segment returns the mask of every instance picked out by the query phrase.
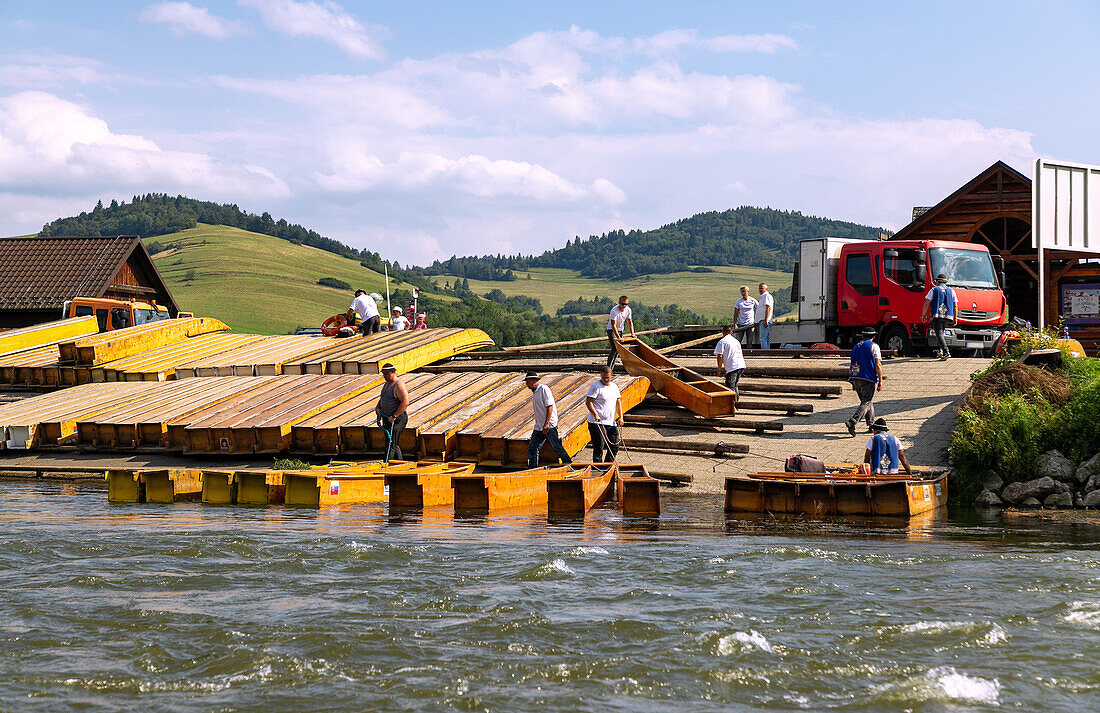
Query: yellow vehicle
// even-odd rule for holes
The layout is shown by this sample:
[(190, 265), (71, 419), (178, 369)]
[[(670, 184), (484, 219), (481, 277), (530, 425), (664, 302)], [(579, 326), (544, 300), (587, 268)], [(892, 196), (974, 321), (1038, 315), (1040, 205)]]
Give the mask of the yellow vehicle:
[[(98, 321), (100, 333), (172, 318), (166, 307), (157, 306), (156, 302), (127, 301), (104, 298), (77, 297), (65, 302), (62, 309), (62, 318), (95, 315)], [(178, 312), (177, 318), (194, 317), (192, 312)]]

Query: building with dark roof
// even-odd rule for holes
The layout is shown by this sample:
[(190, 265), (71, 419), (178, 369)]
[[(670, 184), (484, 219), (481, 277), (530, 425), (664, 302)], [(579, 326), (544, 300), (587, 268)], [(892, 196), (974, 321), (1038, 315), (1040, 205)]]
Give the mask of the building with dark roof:
[[(893, 235), (891, 239), (922, 240), (945, 240), (980, 243), (1005, 261), (1005, 280), (1002, 287), (1008, 302), (1010, 316), (1038, 323), (1038, 254), (1032, 243), (1032, 179), (1001, 161), (998, 161), (932, 207), (915, 209), (913, 221)], [(1100, 267), (1080, 253), (1060, 251), (1044, 251), (1046, 277), (1045, 322), (1055, 326), (1067, 314), (1066, 299), (1068, 292), (1080, 292), (1084, 285), (1095, 286), (1100, 282)], [(1071, 334), (1093, 350), (1100, 344), (1100, 320), (1066, 318)]]
[(110, 237), (40, 237), (0, 239), (0, 328), (20, 327), (60, 318), (64, 302), (74, 297), (92, 297), (153, 302), (167, 308), (173, 317), (178, 313), (178, 306), (138, 235)]

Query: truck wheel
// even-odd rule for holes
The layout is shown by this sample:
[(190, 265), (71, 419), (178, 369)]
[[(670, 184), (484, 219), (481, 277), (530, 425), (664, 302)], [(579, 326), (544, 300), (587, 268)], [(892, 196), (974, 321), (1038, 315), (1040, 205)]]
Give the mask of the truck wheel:
[(909, 337), (905, 329), (898, 325), (894, 325), (887, 328), (884, 333), (882, 338), (881, 345), (883, 349), (896, 352), (900, 356), (909, 356), (911, 353), (911, 346)]

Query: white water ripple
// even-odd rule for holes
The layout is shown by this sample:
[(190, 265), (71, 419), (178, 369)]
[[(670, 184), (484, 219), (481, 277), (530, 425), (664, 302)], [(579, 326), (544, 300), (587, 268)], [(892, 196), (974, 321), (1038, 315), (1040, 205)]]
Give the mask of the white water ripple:
[(720, 638), (717, 645), (719, 655), (728, 656), (739, 651), (758, 649), (770, 653), (774, 652), (771, 646), (764, 636), (754, 630), (748, 632), (738, 631)]

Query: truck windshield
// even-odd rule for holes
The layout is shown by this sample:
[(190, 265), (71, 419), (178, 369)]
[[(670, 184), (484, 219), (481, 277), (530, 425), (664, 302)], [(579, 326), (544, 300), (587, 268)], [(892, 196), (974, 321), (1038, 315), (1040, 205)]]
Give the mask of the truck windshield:
[(949, 286), (972, 289), (997, 289), (997, 283), (991, 258), (989, 254), (983, 251), (949, 248), (931, 248), (929, 252), (932, 276), (946, 274)]
[(161, 310), (155, 311), (150, 309), (134, 308), (135, 325), (141, 325), (146, 323), (169, 319), (170, 316), (167, 310)]

